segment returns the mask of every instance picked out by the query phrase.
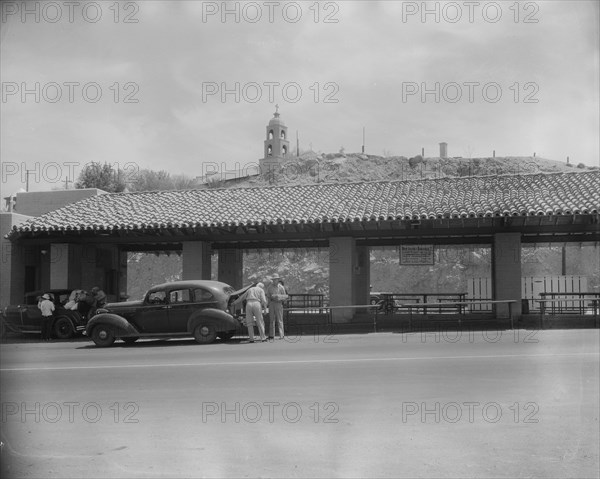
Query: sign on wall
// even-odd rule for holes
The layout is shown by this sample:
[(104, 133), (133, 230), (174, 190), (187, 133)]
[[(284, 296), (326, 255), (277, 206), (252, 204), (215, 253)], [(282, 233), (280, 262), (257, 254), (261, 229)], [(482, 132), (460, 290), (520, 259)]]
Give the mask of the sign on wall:
[(400, 265), (434, 265), (434, 245), (400, 245)]

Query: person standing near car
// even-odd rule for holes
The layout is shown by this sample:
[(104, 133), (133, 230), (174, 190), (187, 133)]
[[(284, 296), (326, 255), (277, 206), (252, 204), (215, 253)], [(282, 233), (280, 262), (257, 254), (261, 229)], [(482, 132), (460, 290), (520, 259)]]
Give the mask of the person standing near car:
[(234, 301), (233, 305), (242, 304), (245, 299), (246, 303), (246, 324), (248, 331), (250, 343), (254, 343), (254, 319), (258, 327), (261, 342), (266, 341), (265, 328), (262, 311), (267, 305), (267, 301), (264, 290), (264, 284), (260, 282), (258, 284), (250, 288), (237, 299)]
[(275, 327), (276, 321), (279, 331), (279, 338), (284, 340), (283, 307), (283, 301), (288, 298), (285, 288), (282, 283), (282, 279), (278, 275), (274, 275), (271, 279), (272, 281), (267, 290), (267, 296), (269, 303), (269, 316), (270, 322), (269, 339), (274, 339), (275, 335)]
[(105, 306), (107, 302), (107, 298), (105, 293), (98, 287), (96, 286), (91, 289), (91, 292), (94, 298), (95, 302), (94, 308), (100, 308)]
[(38, 304), (38, 308), (39, 308), (42, 314), (41, 327), (41, 339), (44, 341), (48, 341), (52, 338), (50, 332), (53, 319), (53, 313), (55, 309), (55, 305), (50, 299), (50, 295), (46, 293), (42, 295), (41, 299)]

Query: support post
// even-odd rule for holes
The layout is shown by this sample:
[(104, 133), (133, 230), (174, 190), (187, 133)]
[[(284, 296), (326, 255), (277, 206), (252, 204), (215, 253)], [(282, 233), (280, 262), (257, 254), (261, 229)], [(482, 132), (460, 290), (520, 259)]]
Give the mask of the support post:
[(220, 249), (218, 255), (218, 280), (230, 285), (236, 289), (241, 289), (243, 286), (243, 251), (238, 249)]
[[(354, 238), (346, 237), (335, 237), (330, 239), (329, 244), (329, 282), (330, 306), (346, 306), (356, 304), (355, 300), (356, 284), (357, 283), (355, 266), (357, 261), (356, 254), (356, 244)], [(343, 323), (351, 321), (354, 312), (351, 308), (347, 309), (332, 309), (332, 323)]]
[[(492, 273), (493, 271), (493, 288), (494, 300), (516, 300), (511, 312), (518, 319), (522, 315), (521, 292), (521, 237), (520, 233), (497, 233), (494, 235)], [(496, 304), (496, 313), (497, 317), (504, 317), (509, 314), (508, 304)]]
[(198, 241), (193, 242), (183, 242), (183, 249), (182, 264), (183, 268), (182, 279), (186, 280), (191, 279), (211, 280), (211, 248), (210, 243)]

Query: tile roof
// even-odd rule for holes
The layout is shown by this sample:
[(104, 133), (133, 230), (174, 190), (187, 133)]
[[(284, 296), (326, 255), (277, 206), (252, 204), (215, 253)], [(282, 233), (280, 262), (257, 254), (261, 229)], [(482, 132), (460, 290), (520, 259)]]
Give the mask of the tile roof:
[(600, 211), (600, 170), (582, 172), (449, 178), (351, 183), (337, 183), (226, 189), (210, 189), (106, 194), (85, 199), (15, 226), (8, 236), (39, 232), (135, 230), (158, 228), (223, 227), (242, 225), (371, 221), (399, 219), (423, 219), (510, 216), (596, 214)]

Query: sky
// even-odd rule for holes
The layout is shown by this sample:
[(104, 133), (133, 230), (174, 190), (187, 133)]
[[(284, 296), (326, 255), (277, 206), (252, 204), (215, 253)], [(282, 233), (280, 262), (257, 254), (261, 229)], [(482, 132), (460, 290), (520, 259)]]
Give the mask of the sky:
[(139, 169), (161, 170), (196, 177), (211, 171), (242, 171), (262, 158), (267, 125), (277, 105), (295, 152), (297, 134), (301, 149), (327, 153), (361, 151), (365, 131), (365, 153), (385, 156), (439, 155), (439, 142), (447, 142), (450, 157), (533, 156), (594, 166), (599, 164), (599, 1), (478, 1), (442, 2), (382, 1), (217, 2), (191, 1), (58, 1), (10, 1), (2, 3), (0, 52), (2, 91), (0, 134), (3, 197), (25, 187), (28, 176), (30, 192), (64, 187), (66, 179), (74, 181), (88, 162), (106, 162), (123, 169), (131, 180)]

